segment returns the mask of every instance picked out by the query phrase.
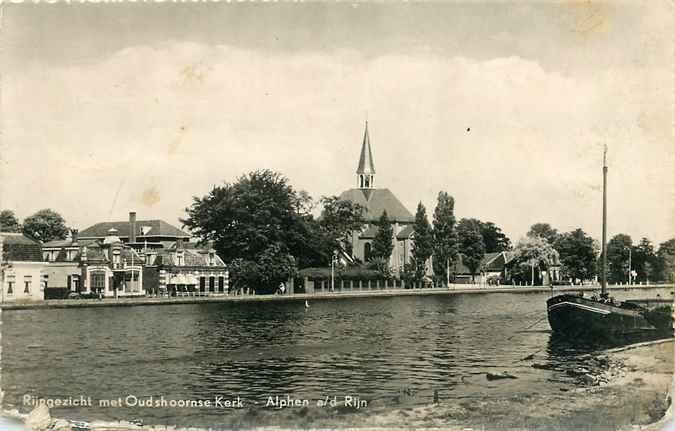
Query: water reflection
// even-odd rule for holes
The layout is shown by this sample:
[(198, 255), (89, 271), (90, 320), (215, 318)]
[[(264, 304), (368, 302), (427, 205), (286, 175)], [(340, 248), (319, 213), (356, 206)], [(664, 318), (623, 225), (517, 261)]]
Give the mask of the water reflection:
[[(240, 396), (251, 403), (250, 411), (182, 409), (57, 409), (56, 416), (105, 419), (140, 418), (146, 423), (167, 423), (183, 426), (234, 426), (263, 413), (255, 413), (269, 396), (292, 396), (309, 399), (353, 394), (381, 406), (431, 403), (435, 390), (442, 401), (516, 397), (537, 394), (555, 396), (580, 384), (574, 367), (589, 367), (581, 357), (599, 346), (573, 345), (553, 337), (545, 319), (547, 294), (494, 294), (313, 301), (309, 309), (304, 309), (304, 302), (253, 304), (217, 304), (66, 310), (29, 310), (3, 313), (3, 388), (6, 392), (5, 407), (19, 407), (24, 393), (50, 397), (85, 394), (97, 399), (129, 395), (173, 398), (211, 398), (215, 395)], [(497, 382), (487, 382), (486, 373), (507, 370), (519, 379)], [(603, 370), (599, 365), (591, 371)]]

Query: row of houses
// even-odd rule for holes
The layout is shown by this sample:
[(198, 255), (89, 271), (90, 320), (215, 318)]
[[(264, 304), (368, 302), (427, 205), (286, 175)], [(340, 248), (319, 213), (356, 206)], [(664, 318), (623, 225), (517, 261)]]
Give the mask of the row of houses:
[(64, 298), (74, 294), (105, 297), (125, 297), (153, 295), (223, 295), (229, 292), (229, 273), (226, 265), (216, 253), (211, 242), (201, 246), (192, 241), (186, 233), (162, 220), (136, 220), (136, 212), (130, 212), (128, 221), (98, 223), (80, 232), (73, 230), (67, 240), (40, 243), (19, 233), (0, 233), (0, 237), (2, 302), (33, 301), (56, 298)]

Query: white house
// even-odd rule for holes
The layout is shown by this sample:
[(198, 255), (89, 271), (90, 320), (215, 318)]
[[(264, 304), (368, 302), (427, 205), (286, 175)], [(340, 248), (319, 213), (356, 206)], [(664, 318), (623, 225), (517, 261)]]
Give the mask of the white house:
[(1, 288), (0, 299), (3, 302), (34, 301), (44, 301), (44, 286), (42, 278), (42, 273), (45, 267), (42, 256), (40, 243), (29, 238), (20, 233), (0, 232), (0, 284)]

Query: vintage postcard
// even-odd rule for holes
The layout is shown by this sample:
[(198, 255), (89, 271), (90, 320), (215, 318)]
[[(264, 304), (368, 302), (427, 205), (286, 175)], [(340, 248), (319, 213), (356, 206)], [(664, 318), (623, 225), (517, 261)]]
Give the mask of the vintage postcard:
[(675, 294), (675, 4), (671, 1), (466, 1), (185, 2), (181, 1), (12, 1), (0, 3), (0, 431), (413, 429), (468, 430), (672, 430), (673, 346), (673, 301)]

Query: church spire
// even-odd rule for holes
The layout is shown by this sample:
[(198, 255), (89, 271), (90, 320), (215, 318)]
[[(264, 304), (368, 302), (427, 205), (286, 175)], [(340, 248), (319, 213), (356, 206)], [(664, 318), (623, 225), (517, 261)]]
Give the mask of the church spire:
[(368, 122), (366, 121), (363, 141), (358, 165), (356, 173), (357, 175), (357, 183), (359, 188), (373, 188), (373, 183), (375, 171), (368, 129)]

